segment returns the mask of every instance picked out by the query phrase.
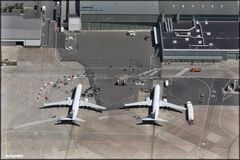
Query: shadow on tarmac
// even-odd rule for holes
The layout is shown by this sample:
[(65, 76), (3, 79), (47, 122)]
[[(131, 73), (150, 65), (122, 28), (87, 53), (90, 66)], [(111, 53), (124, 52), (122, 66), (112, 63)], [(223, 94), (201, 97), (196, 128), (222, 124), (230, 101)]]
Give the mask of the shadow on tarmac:
[(148, 124), (162, 127), (163, 126), (153, 121), (142, 121), (142, 122), (135, 124), (138, 125), (148, 125)]
[(80, 127), (80, 125), (72, 121), (66, 120), (67, 121), (62, 120), (59, 122), (55, 123), (55, 125), (72, 125)]

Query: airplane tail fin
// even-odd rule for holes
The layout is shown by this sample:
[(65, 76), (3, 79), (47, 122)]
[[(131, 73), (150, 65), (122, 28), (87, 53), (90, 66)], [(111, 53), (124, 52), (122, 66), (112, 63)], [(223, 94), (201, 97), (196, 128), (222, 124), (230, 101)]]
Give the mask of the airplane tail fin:
[(169, 122), (167, 120), (157, 117), (159, 118), (155, 119), (155, 121), (164, 122)]
[(71, 119), (73, 118), (63, 117), (58, 119), (61, 121), (80, 121), (84, 122), (85, 120), (79, 118)]
[(85, 120), (79, 118), (75, 118), (76, 122), (77, 121), (85, 122)]
[(62, 117), (58, 119), (61, 121), (72, 121), (73, 119), (66, 117)]
[(148, 118), (143, 118), (142, 121), (154, 121), (154, 119), (152, 118), (146, 117)]
[(148, 117), (141, 120), (144, 121), (154, 121), (165, 122), (169, 122), (167, 120), (160, 118), (155, 119), (150, 117)]

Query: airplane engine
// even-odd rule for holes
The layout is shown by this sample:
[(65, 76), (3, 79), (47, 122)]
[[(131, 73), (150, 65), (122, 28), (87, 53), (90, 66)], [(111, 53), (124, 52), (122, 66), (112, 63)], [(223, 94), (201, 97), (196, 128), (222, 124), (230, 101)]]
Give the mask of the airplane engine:
[(84, 98), (84, 101), (88, 102), (88, 98)]
[(151, 99), (148, 97), (147, 96), (146, 101), (149, 101)]
[(167, 102), (167, 98), (163, 98), (163, 101), (166, 102)]
[(69, 114), (69, 117), (72, 117), (73, 116), (73, 112), (72, 110)]
[(71, 97), (68, 97), (67, 100), (71, 100)]

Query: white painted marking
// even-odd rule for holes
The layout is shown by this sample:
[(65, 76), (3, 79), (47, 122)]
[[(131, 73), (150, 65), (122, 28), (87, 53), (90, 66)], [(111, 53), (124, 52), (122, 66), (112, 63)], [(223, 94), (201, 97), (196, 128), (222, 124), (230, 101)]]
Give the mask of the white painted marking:
[(108, 116), (105, 116), (97, 118), (101, 120), (102, 119), (106, 119), (110, 117)]
[(137, 75), (138, 76), (142, 76), (147, 74), (151, 72), (153, 72), (153, 70), (149, 70), (147, 71), (146, 71)]
[(179, 77), (189, 70), (191, 68), (185, 68), (183, 69), (174, 76)]
[(156, 74), (156, 73), (160, 71), (157, 69), (155, 69), (155, 70), (148, 75), (148, 76), (152, 76)]

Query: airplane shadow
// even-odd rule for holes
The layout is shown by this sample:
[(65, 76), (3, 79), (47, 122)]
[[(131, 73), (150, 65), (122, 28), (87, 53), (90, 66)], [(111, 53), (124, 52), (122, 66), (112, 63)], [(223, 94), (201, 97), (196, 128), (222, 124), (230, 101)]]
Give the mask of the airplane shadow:
[(43, 109), (54, 108), (67, 108), (65, 107), (72, 108), (66, 105), (60, 105), (62, 106), (57, 105), (53, 105), (51, 106), (44, 106), (46, 107), (42, 106), (44, 107), (39, 107), (39, 109)]
[(102, 113), (102, 111), (98, 109), (93, 108), (84, 106), (81, 106), (78, 108), (90, 110), (97, 112)]
[(135, 124), (138, 125), (148, 125), (148, 124), (162, 127), (163, 126), (153, 121), (142, 121), (142, 122)]
[(72, 121), (66, 120), (67, 121), (62, 120), (59, 122), (55, 123), (55, 125), (72, 125), (80, 127), (80, 125)]
[(167, 110), (174, 111), (180, 113), (181, 113), (183, 112), (172, 108), (166, 107), (160, 107), (161, 110)]

